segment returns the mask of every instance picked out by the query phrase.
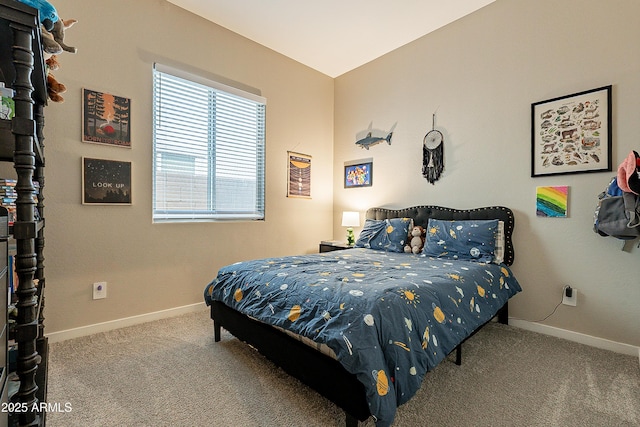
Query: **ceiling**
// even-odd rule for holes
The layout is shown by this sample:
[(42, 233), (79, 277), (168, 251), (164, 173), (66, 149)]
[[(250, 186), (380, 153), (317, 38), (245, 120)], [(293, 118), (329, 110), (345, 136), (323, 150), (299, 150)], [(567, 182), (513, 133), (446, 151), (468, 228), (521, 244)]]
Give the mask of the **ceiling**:
[(175, 0), (167, 0), (172, 3), (325, 74), (331, 77), (335, 77), (358, 67), (495, 1), (491, 0), (408, 0), (397, 1), (383, 0)]

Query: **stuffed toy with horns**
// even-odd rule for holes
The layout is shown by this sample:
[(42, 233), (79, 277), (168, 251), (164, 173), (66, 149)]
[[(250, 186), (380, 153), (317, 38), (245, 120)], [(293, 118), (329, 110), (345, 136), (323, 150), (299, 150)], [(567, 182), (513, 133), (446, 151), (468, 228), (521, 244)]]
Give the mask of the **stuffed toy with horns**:
[(66, 45), (64, 40), (65, 38), (65, 30), (69, 28), (74, 25), (78, 21), (75, 19), (59, 19), (54, 25), (52, 30), (50, 32), (54, 40), (60, 45), (61, 49), (67, 52), (72, 53), (76, 53), (77, 49), (74, 47)]

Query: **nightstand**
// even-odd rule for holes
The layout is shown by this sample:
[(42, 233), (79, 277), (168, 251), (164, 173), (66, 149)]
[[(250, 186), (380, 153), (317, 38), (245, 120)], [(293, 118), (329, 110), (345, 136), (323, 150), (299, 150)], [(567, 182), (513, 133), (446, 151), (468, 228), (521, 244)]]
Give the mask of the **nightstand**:
[(321, 253), (339, 250), (350, 249), (354, 246), (350, 246), (344, 242), (336, 241), (321, 241), (319, 245), (319, 252)]

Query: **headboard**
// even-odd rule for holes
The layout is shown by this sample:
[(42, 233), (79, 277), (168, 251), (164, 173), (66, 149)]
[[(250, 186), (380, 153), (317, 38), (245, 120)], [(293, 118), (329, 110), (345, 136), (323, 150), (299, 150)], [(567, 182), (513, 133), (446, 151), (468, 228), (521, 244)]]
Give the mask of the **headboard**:
[(412, 218), (415, 225), (420, 225), (426, 229), (429, 218), (444, 220), (480, 220), (497, 219), (504, 222), (505, 246), (504, 263), (512, 266), (515, 256), (512, 238), (515, 222), (513, 212), (508, 208), (500, 206), (485, 207), (466, 210), (462, 210), (436, 206), (415, 206), (401, 209), (371, 208), (367, 210), (365, 218), (378, 220), (392, 218)]

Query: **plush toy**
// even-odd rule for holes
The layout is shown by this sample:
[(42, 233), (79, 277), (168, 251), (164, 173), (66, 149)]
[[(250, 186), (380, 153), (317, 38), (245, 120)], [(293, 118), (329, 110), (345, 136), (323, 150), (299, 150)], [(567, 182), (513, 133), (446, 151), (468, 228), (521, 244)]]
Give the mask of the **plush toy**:
[(65, 85), (59, 82), (51, 72), (60, 68), (56, 55), (64, 51), (72, 53), (77, 53), (77, 48), (69, 46), (64, 43), (65, 30), (77, 22), (75, 19), (66, 20), (58, 19), (50, 33), (43, 29), (41, 32), (42, 36), (44, 57), (46, 58), (47, 72), (47, 90), (49, 99), (54, 102), (60, 103), (64, 102), (64, 98), (60, 95), (68, 90)]
[(39, 11), (40, 21), (41, 23), (47, 31), (51, 31), (53, 29), (54, 23), (58, 21), (59, 17), (57, 12), (55, 8), (52, 4), (45, 0), (17, 0), (38, 10)]
[(57, 55), (53, 55), (48, 59), (46, 60), (47, 70), (47, 88), (48, 96), (51, 101), (60, 103), (64, 102), (64, 98), (59, 94), (66, 92), (67, 88), (64, 84), (58, 82), (54, 75), (50, 71), (59, 69), (59, 64), (57, 61)]
[(53, 37), (48, 31), (42, 30), (41, 33), (42, 48), (44, 55), (45, 60), (50, 59), (51, 55), (55, 55), (59, 54), (63, 52), (63, 50), (59, 43), (55, 41)]
[(51, 31), (54, 40), (58, 43), (62, 50), (72, 53), (77, 53), (77, 48), (66, 45), (64, 41), (65, 37), (65, 30), (69, 28), (75, 24), (78, 21), (74, 19), (69, 19), (65, 20), (59, 19), (54, 25)]
[(78, 20), (72, 19), (65, 20), (59, 19), (54, 25), (53, 29), (50, 32), (43, 29), (41, 32), (42, 46), (46, 59), (51, 55), (61, 54), (64, 51), (72, 53), (77, 53), (77, 48), (66, 45), (64, 41), (65, 37), (65, 30), (75, 24)]
[(59, 64), (57, 55), (52, 55), (52, 56), (48, 58), (45, 62), (48, 70), (57, 70), (60, 68), (60, 64)]
[(49, 99), (54, 102), (60, 103), (64, 102), (64, 98), (59, 94), (66, 92), (67, 88), (64, 84), (58, 82), (53, 74), (49, 72), (47, 76), (47, 90)]
[(409, 236), (410, 238), (409, 244), (405, 245), (404, 252), (409, 253), (417, 254), (421, 252), (424, 246), (425, 238), (425, 229), (421, 226), (414, 226), (411, 231)]

